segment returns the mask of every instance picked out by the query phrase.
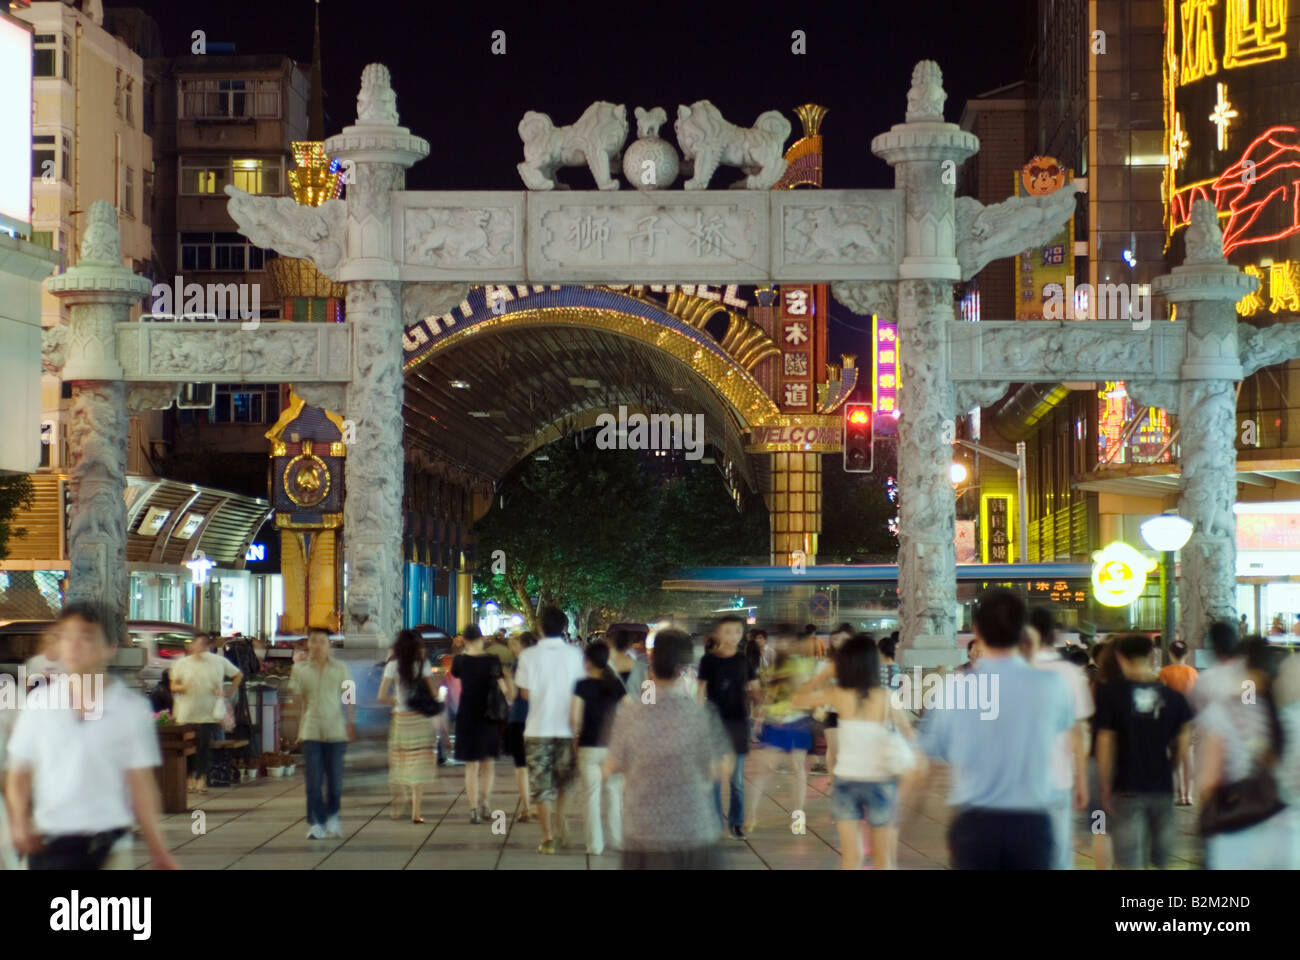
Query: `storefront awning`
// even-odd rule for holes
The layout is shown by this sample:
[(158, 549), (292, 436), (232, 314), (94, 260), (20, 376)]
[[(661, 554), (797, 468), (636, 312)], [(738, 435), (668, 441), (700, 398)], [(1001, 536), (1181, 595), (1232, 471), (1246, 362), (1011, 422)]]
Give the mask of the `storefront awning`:
[(128, 512), (127, 560), (129, 564), (182, 565), (201, 551), (221, 568), (243, 569), (248, 547), (273, 511), (267, 500), (196, 485), (164, 479), (128, 476), (127, 500)]

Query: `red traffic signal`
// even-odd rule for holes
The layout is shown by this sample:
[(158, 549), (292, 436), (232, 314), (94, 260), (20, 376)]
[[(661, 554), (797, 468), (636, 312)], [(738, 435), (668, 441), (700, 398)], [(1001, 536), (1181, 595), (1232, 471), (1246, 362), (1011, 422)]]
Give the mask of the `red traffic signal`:
[(844, 438), (843, 463), (845, 472), (871, 473), (873, 468), (873, 414), (872, 405), (868, 403), (847, 403), (844, 409)]

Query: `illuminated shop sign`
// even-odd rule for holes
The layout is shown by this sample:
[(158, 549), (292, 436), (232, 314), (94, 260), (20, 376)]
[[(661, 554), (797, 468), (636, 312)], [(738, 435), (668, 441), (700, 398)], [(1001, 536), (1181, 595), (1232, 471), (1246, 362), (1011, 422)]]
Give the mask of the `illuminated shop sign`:
[(1104, 606), (1115, 607), (1128, 605), (1140, 596), (1146, 584), (1147, 574), (1156, 568), (1156, 561), (1145, 556), (1128, 544), (1115, 541), (1093, 555), (1092, 579), (1094, 598)]
[(901, 368), (898, 359), (899, 344), (897, 323), (873, 316), (872, 327), (873, 339), (872, 400), (876, 414), (875, 431), (876, 436), (893, 436), (897, 434), (897, 421), (899, 416), (898, 395)]

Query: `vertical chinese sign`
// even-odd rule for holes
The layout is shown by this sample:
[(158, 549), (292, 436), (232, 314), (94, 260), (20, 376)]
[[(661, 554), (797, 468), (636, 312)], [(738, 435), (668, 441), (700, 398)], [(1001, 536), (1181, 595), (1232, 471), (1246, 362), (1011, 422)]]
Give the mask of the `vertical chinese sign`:
[(983, 530), (981, 538), (982, 556), (985, 563), (1010, 563), (1010, 514), (1011, 498), (1007, 496), (988, 496), (983, 499)]
[(783, 411), (811, 413), (816, 409), (815, 371), (824, 366), (825, 346), (825, 331), (820, 319), (824, 311), (825, 285), (783, 285), (780, 289), (780, 300), (778, 324), (781, 365), (778, 371), (777, 401)]
[(872, 325), (873, 339), (872, 396), (873, 408), (876, 412), (875, 433), (876, 437), (897, 435), (898, 397), (900, 370), (898, 359), (898, 330), (896, 321), (882, 319), (873, 315)]

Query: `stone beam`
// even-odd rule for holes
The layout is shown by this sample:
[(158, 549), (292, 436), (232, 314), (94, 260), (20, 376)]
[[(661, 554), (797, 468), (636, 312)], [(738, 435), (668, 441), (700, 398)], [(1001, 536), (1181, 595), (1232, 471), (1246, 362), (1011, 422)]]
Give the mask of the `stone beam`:
[(238, 324), (215, 322), (186, 323), (117, 323), (117, 352), (125, 381), (239, 383), (297, 381), (344, 383), (352, 377), (352, 327), (349, 323), (338, 324), (260, 323), (255, 329), (243, 330)]
[[(601, 191), (482, 191), (464, 192), (403, 191), (392, 193), (392, 249), (398, 262), (398, 278), (404, 282), (519, 283), (587, 282), (592, 283), (664, 282), (757, 283), (897, 280), (903, 244), (903, 193), (895, 190), (768, 191), (720, 190), (712, 191), (648, 191), (624, 194)], [(258, 205), (240, 198), (242, 214)], [(259, 233), (274, 246), (278, 233)], [(261, 221), (274, 219), (269, 207)]]
[(1002, 381), (1019, 382), (1119, 380), (1178, 381), (1185, 348), (1186, 326), (1180, 323), (1153, 322), (1148, 330), (1135, 330), (1128, 321), (995, 321), (954, 324), (950, 329), (948, 374), (953, 381)]

